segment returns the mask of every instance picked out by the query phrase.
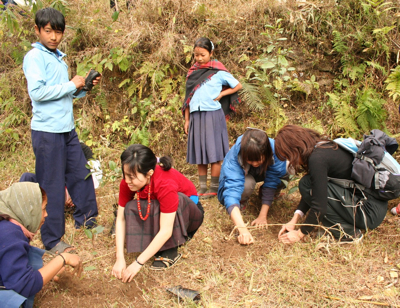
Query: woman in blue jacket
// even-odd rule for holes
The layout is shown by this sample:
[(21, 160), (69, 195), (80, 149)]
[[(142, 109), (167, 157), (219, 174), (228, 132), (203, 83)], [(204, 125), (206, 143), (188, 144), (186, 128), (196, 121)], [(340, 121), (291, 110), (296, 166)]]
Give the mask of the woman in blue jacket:
[(269, 208), (272, 203), (276, 189), (281, 182), (281, 178), (287, 174), (286, 162), (278, 159), (274, 152), (274, 140), (268, 137), (264, 131), (257, 129), (248, 129), (243, 135), (238, 138), (235, 144), (227, 154), (223, 162), (219, 181), (218, 198), (221, 204), (225, 206), (234, 223), (238, 227), (239, 233), (238, 240), (240, 244), (250, 244), (254, 241), (243, 220), (240, 210), (250, 197), (254, 189), (257, 182), (264, 181), (261, 191), (262, 207), (259, 216), (250, 224), (261, 228), (267, 225), (267, 216)]
[(62, 253), (55, 255), (51, 261), (43, 266), (43, 262), (42, 257), (45, 251), (36, 247), (30, 245), (30, 241), (43, 224), (47, 214), (46, 208), (47, 202), (47, 197), (45, 192), (41, 189), (37, 183), (23, 182), (14, 184), (6, 190), (0, 192), (0, 306), (5, 308), (12, 307), (20, 307), (29, 308), (33, 307), (34, 296), (41, 290), (43, 286), (56, 276), (66, 264), (75, 268), (78, 273), (82, 268), (82, 263), (78, 255), (74, 255), (69, 253)]

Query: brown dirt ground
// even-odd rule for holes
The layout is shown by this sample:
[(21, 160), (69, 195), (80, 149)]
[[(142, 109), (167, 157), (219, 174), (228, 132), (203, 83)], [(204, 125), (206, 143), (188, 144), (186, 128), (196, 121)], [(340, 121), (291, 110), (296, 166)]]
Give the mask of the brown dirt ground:
[[(101, 188), (98, 192), (98, 204), (100, 209), (100, 221), (106, 219), (105, 230), (96, 240), (91, 242), (86, 236), (82, 230), (67, 230), (66, 235), (70, 231), (72, 240), (77, 252), (85, 263), (83, 275), (79, 278), (69, 272), (61, 275), (59, 283), (51, 282), (38, 293), (35, 303), (35, 307), (52, 307), (56, 306), (73, 307), (127, 307), (150, 307), (159, 306), (153, 297), (159, 295), (165, 300), (175, 302), (175, 298), (167, 292), (166, 288), (181, 284), (185, 287), (199, 290), (199, 286), (190, 281), (205, 282), (204, 266), (210, 258), (220, 273), (233, 273), (230, 263), (239, 264), (244, 260), (248, 262), (256, 262), (261, 257), (255, 252), (260, 251), (267, 251), (277, 243), (276, 237), (279, 227), (272, 227), (267, 230), (258, 230), (252, 231), (257, 241), (250, 247), (242, 246), (237, 241), (235, 236), (228, 238), (233, 228), (225, 212), (215, 199), (203, 203), (206, 213), (205, 222), (193, 240), (180, 249), (183, 255), (178, 265), (165, 272), (155, 272), (148, 269), (147, 264), (131, 283), (125, 284), (111, 276), (110, 272), (115, 258), (113, 251), (115, 247), (113, 240), (108, 233), (112, 223), (111, 205), (116, 201), (112, 193), (105, 196), (99, 196), (104, 192), (111, 192), (106, 188)], [(254, 195), (246, 209), (243, 213), (244, 217), (254, 216), (258, 213), (260, 204), (258, 197)], [(279, 212), (271, 209), (270, 218), (271, 223), (280, 218)], [(72, 212), (67, 210), (67, 225), (72, 225)], [(127, 263), (132, 261), (136, 258), (137, 254), (128, 254)], [(40, 246), (40, 242), (37, 238), (35, 245)], [(204, 263), (197, 267), (194, 263)], [(219, 232), (212, 231), (215, 227)], [(196, 253), (198, 247), (201, 253)], [(206, 290), (210, 287), (205, 285)]]
[[(323, 244), (322, 250), (318, 240), (312, 238), (304, 243), (288, 246), (278, 243), (277, 235), (281, 226), (270, 226), (268, 230), (251, 230), (256, 242), (248, 247), (239, 245), (235, 236), (229, 237), (234, 225), (216, 199), (204, 202), (205, 218), (203, 225), (193, 239), (179, 249), (183, 256), (177, 265), (167, 271), (157, 272), (149, 270), (150, 260), (131, 283), (125, 284), (110, 275), (115, 259), (115, 243), (108, 233), (113, 221), (112, 205), (116, 202), (118, 183), (114, 181), (96, 191), (99, 210), (99, 223), (106, 229), (93, 240), (88, 239), (83, 230), (74, 230), (71, 214), (66, 214), (66, 234), (63, 240), (74, 245), (84, 264), (83, 275), (78, 278), (68, 273), (57, 283), (52, 281), (46, 285), (36, 298), (35, 307), (235, 307), (376, 307), (372, 301), (394, 307), (400, 304), (400, 288), (398, 279), (400, 264), (400, 218), (388, 214), (381, 226), (367, 234), (362, 245), (344, 247)], [(271, 208), (268, 223), (281, 224), (289, 221), (300, 197), (297, 192), (291, 195), (286, 195), (275, 202)], [(3, 170), (14, 170), (14, 174), (32, 170), (32, 165), (19, 162), (31, 159), (29, 155), (18, 156), (5, 168), (0, 170), (2, 177), (1, 186), (7, 187), (19, 177)], [(199, 291), (202, 299), (196, 303), (189, 301), (182, 302), (165, 290), (176, 285)], [(243, 215), (245, 221), (251, 222), (258, 214), (261, 202), (254, 193)], [(40, 235), (37, 235), (32, 244), (41, 248)], [(128, 265), (135, 260), (136, 254), (128, 254), (127, 260)], [(388, 209), (397, 204), (399, 200), (392, 200)]]

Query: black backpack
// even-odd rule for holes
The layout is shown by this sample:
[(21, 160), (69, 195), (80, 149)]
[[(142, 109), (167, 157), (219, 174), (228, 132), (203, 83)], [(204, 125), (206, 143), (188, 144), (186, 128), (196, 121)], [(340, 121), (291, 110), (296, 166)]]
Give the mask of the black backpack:
[(371, 131), (370, 135), (364, 135), (364, 140), (361, 142), (351, 138), (339, 138), (334, 140), (341, 148), (351, 152), (354, 156), (352, 171), (352, 179), (355, 181), (329, 178), (331, 182), (338, 184), (346, 188), (357, 188), (368, 195), (381, 200), (391, 200), (400, 197), (400, 165), (391, 155), (397, 150), (398, 144), (395, 139), (388, 136), (380, 130), (375, 129)]

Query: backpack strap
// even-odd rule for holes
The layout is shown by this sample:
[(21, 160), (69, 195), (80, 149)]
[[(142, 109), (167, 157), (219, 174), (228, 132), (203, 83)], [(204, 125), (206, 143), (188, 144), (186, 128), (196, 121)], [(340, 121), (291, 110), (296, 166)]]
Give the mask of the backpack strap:
[(354, 157), (359, 159), (362, 160), (363, 160), (369, 163), (376, 169), (374, 161), (370, 158), (364, 155), (356, 153), (354, 153)]
[(329, 181), (340, 186), (344, 188), (349, 188), (353, 189), (355, 188), (361, 190), (359, 191), (363, 191), (365, 188), (364, 186), (352, 180), (342, 179), (328, 177), (328, 181)]

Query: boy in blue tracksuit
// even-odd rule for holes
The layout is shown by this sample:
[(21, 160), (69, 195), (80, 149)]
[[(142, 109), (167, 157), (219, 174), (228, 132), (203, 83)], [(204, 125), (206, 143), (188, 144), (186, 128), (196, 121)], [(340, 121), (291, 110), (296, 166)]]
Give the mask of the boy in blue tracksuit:
[(267, 226), (267, 216), (269, 208), (272, 203), (275, 192), (283, 177), (287, 174), (286, 162), (278, 159), (274, 152), (274, 140), (268, 137), (266, 133), (257, 129), (248, 129), (245, 134), (239, 137), (224, 159), (219, 180), (218, 198), (221, 204), (225, 206), (235, 225), (239, 227), (239, 234), (238, 241), (242, 244), (249, 244), (253, 242), (253, 238), (246, 227), (240, 212), (241, 205), (246, 203), (253, 191), (257, 182), (264, 181), (261, 191), (262, 207), (259, 216), (250, 224), (260, 227)]
[[(73, 98), (83, 97), (86, 93), (82, 91), (78, 96), (74, 96), (75, 92), (85, 85), (85, 79), (79, 75), (69, 80), (67, 64), (62, 60), (66, 55), (57, 49), (65, 31), (65, 23), (64, 16), (58, 11), (52, 8), (45, 8), (37, 12), (35, 16), (35, 31), (40, 41), (31, 45), (33, 49), (24, 56), (23, 68), (28, 84), (28, 90), (33, 106), (31, 125), (32, 144), (36, 159), (36, 174), (39, 185), (46, 191), (48, 198), (48, 217), (41, 229), (42, 240), (46, 248), (60, 253), (72, 247), (60, 240), (65, 232), (64, 203), (66, 185), (76, 207), (74, 215), (76, 229), (82, 226), (92, 226), (98, 213), (92, 178), (84, 179), (90, 171), (85, 167), (86, 161), (74, 128), (73, 107)], [(99, 83), (100, 76), (94, 83)]]

